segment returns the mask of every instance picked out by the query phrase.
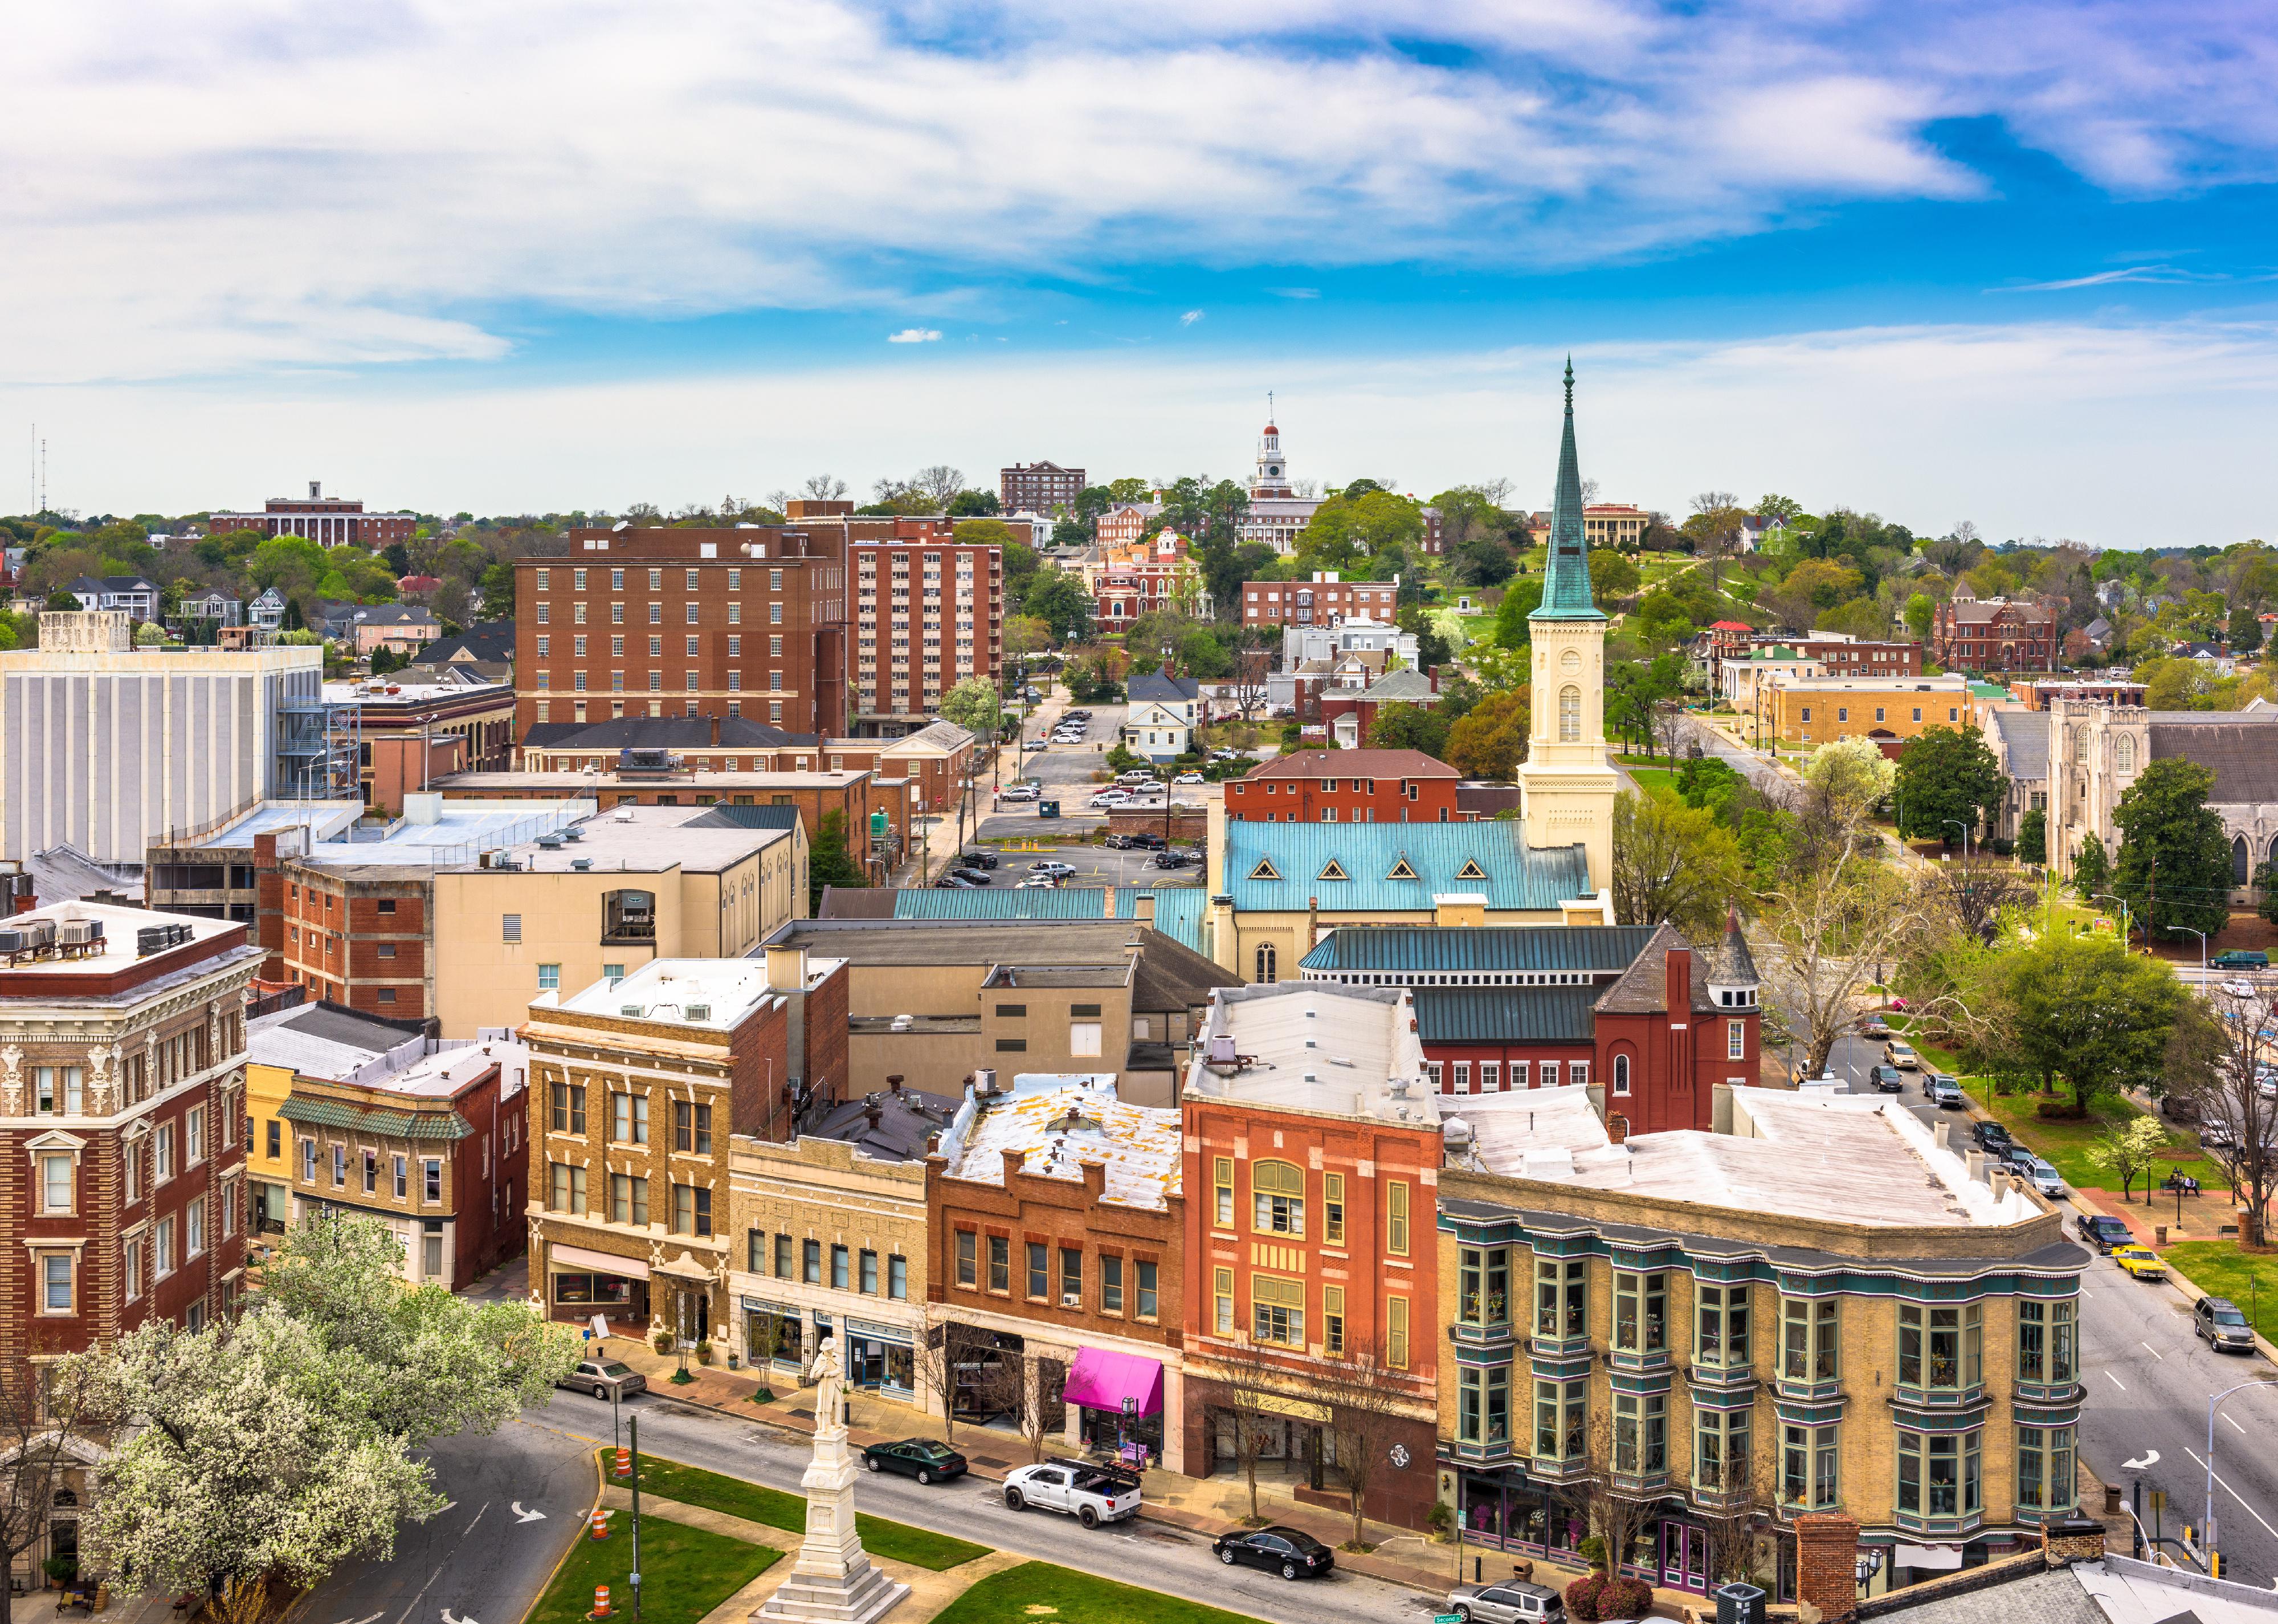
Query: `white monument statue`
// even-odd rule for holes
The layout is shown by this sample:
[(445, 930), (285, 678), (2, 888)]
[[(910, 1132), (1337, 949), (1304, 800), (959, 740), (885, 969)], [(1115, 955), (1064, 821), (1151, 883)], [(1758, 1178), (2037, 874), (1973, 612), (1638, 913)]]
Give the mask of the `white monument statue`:
[(827, 1621), (830, 1624), (868, 1624), (881, 1618), (910, 1594), (910, 1588), (873, 1566), (859, 1542), (853, 1498), (856, 1463), (849, 1450), (844, 1414), (844, 1370), (835, 1334), (824, 1337), (809, 1371), (817, 1383), (816, 1428), (812, 1460), (801, 1481), (807, 1502), (806, 1535), (792, 1570), (775, 1593), (752, 1616), (758, 1620)]

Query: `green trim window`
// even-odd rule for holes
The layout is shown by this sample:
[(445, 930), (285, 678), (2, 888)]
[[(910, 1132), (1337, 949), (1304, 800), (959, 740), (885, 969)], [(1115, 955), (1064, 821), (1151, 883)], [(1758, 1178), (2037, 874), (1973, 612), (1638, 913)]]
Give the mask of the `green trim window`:
[(1580, 1461), (1586, 1457), (1586, 1383), (1537, 1381), (1535, 1384), (1535, 1459), (1556, 1461)]
[(1617, 1270), (1614, 1276), (1614, 1344), (1616, 1350), (1636, 1352), (1659, 1352), (1666, 1346), (1666, 1299), (1665, 1275), (1659, 1272), (1647, 1273)]
[(1838, 1376), (1839, 1321), (1838, 1301), (1833, 1298), (1784, 1299), (1783, 1305), (1781, 1379), (1808, 1382), (1832, 1381)]
[(1506, 1248), (1459, 1248), (1459, 1319), (1463, 1324), (1476, 1326), (1503, 1326), (1509, 1323), (1509, 1253)]
[(1301, 1238), (1304, 1237), (1304, 1174), (1293, 1164), (1276, 1161), (1261, 1161), (1252, 1164), (1253, 1232)]
[(1586, 1336), (1587, 1306), (1587, 1261), (1582, 1259), (1537, 1258), (1536, 1268), (1537, 1294), (1536, 1336), (1550, 1339), (1577, 1339)]
[(1751, 1413), (1747, 1410), (1721, 1411), (1696, 1406), (1694, 1411), (1695, 1430), (1694, 1488), (1706, 1492), (1736, 1492), (1746, 1490), (1751, 1482), (1750, 1435)]
[(1459, 1372), (1458, 1436), (1461, 1442), (1496, 1447), (1509, 1443), (1510, 1366), (1462, 1367)]
[(1304, 1288), (1302, 1281), (1257, 1274), (1252, 1274), (1253, 1337), (1260, 1343), (1301, 1349), (1304, 1347)]
[(2017, 1308), (2018, 1380), (2037, 1383), (2068, 1384), (2076, 1380), (2075, 1303), (2070, 1299), (2026, 1299), (2020, 1300)]
[(1694, 1357), (1697, 1365), (1718, 1368), (1746, 1368), (1751, 1362), (1749, 1327), (1749, 1291), (1747, 1286), (1695, 1283), (1696, 1334)]
[(1980, 1305), (1939, 1307), (1902, 1302), (1899, 1307), (1898, 1381), (1903, 1385), (1955, 1392), (1979, 1385), (1983, 1378), (1982, 1310)]
[(1975, 1515), (1981, 1507), (1980, 1433), (1929, 1434), (1902, 1429), (1898, 1433), (1896, 1509), (1901, 1513), (1930, 1518), (1956, 1518)]
[(2016, 1430), (2016, 1505), (2022, 1509), (2036, 1509), (2053, 1513), (2070, 1510), (2076, 1499), (2074, 1461), (2075, 1431), (2071, 1427), (2019, 1427)]
[(1327, 1244), (1342, 1245), (1345, 1240), (1345, 1176), (1338, 1173), (1328, 1173), (1325, 1175), (1324, 1225), (1324, 1239)]
[(1229, 1157), (1217, 1157), (1213, 1161), (1214, 1222), (1221, 1228), (1231, 1228), (1234, 1223), (1234, 1160)]
[(1614, 1429), (1613, 1444), (1615, 1472), (1636, 1475), (1658, 1474), (1666, 1470), (1666, 1395), (1616, 1392), (1613, 1396)]
[(1813, 1427), (1789, 1425), (1783, 1427), (1781, 1500), (1787, 1505), (1810, 1509), (1825, 1509), (1839, 1505), (1839, 1464), (1838, 1430), (1834, 1426)]

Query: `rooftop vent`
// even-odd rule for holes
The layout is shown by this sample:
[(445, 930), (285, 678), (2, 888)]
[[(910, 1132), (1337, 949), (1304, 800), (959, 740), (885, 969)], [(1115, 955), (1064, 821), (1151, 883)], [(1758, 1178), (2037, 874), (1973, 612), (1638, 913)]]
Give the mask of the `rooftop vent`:
[(592, 859), (585, 857), (571, 859), (571, 867), (574, 870), (582, 872), (591, 870)]
[(701, 1003), (692, 1003), (685, 1007), (684, 1018), (692, 1023), (709, 1023), (711, 1017), (710, 1005)]
[(1474, 1137), (1471, 1126), (1460, 1117), (1449, 1117), (1442, 1123), (1444, 1145), (1450, 1150), (1465, 1150), (1472, 1145)]
[(535, 841), (536, 846), (541, 849), (549, 851), (560, 849), (563, 844), (562, 838), (558, 834), (540, 835)]
[(560, 832), (560, 838), (566, 841), (574, 842), (582, 840), (583, 831), (580, 826), (573, 824), (565, 827)]

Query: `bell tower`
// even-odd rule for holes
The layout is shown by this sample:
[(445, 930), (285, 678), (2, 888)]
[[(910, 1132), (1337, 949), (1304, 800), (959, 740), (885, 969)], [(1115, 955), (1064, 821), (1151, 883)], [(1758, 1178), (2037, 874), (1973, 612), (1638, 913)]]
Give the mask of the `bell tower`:
[(1253, 479), (1249, 493), (1252, 499), (1288, 498), (1294, 495), (1294, 487), (1288, 476), (1278, 429), (1273, 420), (1273, 395), (1269, 393), (1268, 420), (1260, 437)]
[(1531, 848), (1584, 846), (1592, 891), (1602, 892), (1610, 887), (1612, 824), (1617, 779), (1608, 758), (1603, 731), (1605, 617), (1594, 603), (1589, 572), (1573, 415), (1573, 373), (1570, 357), (1565, 372), (1565, 411), (1542, 601), (1530, 617), (1532, 711), (1529, 759), (1517, 769), (1526, 840)]

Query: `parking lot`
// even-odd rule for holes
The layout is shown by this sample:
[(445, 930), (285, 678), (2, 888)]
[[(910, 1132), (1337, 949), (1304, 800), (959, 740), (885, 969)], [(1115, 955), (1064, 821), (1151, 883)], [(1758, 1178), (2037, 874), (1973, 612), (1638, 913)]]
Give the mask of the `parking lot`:
[[(1076, 871), (1062, 880), (1060, 889), (1115, 886), (1159, 888), (1200, 885), (1204, 871), (1198, 865), (1169, 871), (1151, 866), (1155, 852), (1139, 849), (1118, 850), (1094, 844), (1072, 843), (1042, 851), (998, 850), (1000, 867), (988, 873), (993, 889), (1010, 889), (1029, 877), (1033, 863), (1057, 861), (1067, 864)], [(986, 841), (967, 849), (998, 849)]]

